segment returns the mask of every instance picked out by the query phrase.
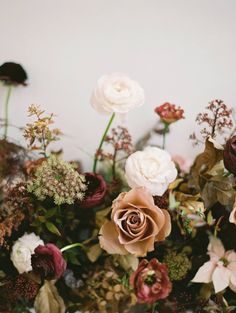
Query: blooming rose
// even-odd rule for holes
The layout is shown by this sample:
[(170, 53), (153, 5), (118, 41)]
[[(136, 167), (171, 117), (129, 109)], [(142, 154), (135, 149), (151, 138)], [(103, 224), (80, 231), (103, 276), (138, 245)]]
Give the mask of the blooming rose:
[(236, 135), (235, 135), (227, 141), (223, 154), (224, 165), (227, 170), (231, 173), (235, 175), (236, 175)]
[(138, 300), (138, 302), (145, 303), (153, 303), (158, 300), (166, 298), (170, 293), (172, 289), (172, 285), (168, 276), (167, 265), (159, 263), (157, 259), (152, 259), (148, 262), (145, 258), (140, 263), (137, 270), (131, 274), (130, 279), (130, 283), (133, 287)]
[(101, 204), (105, 196), (107, 190), (107, 186), (105, 181), (102, 176), (95, 173), (86, 173), (84, 174), (85, 178), (85, 184), (87, 185), (87, 189), (86, 189), (84, 198), (80, 205), (83, 208), (90, 208)]
[(162, 105), (157, 107), (156, 106), (155, 112), (160, 116), (161, 120), (165, 123), (170, 124), (184, 118), (183, 114), (184, 112), (184, 110), (179, 107), (177, 107), (173, 104), (167, 102)]
[(101, 114), (120, 113), (122, 114), (127, 113), (132, 109), (140, 106), (144, 104), (145, 99), (143, 90), (137, 82), (132, 80), (124, 74), (120, 73), (114, 73), (110, 75), (104, 75), (98, 80), (97, 85), (92, 95), (91, 102), (92, 105), (96, 111)]
[(208, 253), (210, 257), (210, 260), (202, 265), (199, 269), (192, 281), (198, 283), (208, 283), (213, 282), (214, 288), (216, 293), (223, 291), (226, 287), (230, 287), (232, 291), (236, 292), (236, 252), (232, 250), (226, 252), (222, 243), (220, 239), (212, 236), (210, 238), (210, 242), (208, 246)]
[(155, 206), (153, 196), (143, 187), (139, 187), (133, 189), (126, 193), (121, 193), (113, 203), (112, 208), (111, 221), (106, 222), (102, 227), (100, 231), (100, 236), (99, 238), (101, 247), (109, 253), (112, 254), (119, 254), (123, 255), (129, 253), (139, 256), (145, 256), (150, 251), (154, 251), (154, 243), (157, 241), (162, 241), (170, 234), (171, 226), (170, 215), (165, 209), (161, 209)]
[(35, 249), (35, 253), (32, 257), (32, 266), (35, 272), (37, 272), (41, 274), (44, 278), (51, 279), (59, 279), (62, 275), (66, 269), (67, 264), (62, 255), (61, 251), (54, 244), (50, 243), (49, 243), (45, 245), (40, 245)]
[(25, 234), (14, 243), (11, 254), (11, 259), (14, 265), (20, 274), (26, 272), (28, 272), (32, 270), (31, 257), (36, 247), (44, 244), (42, 240), (37, 236), (33, 233), (29, 234)]
[(162, 196), (167, 189), (169, 184), (174, 181), (177, 175), (177, 171), (174, 163), (171, 159), (169, 153), (159, 148), (149, 146), (142, 151), (138, 151), (134, 153), (129, 156), (126, 162), (125, 169), (125, 173), (128, 184), (131, 188), (141, 186), (146, 187), (152, 195)]

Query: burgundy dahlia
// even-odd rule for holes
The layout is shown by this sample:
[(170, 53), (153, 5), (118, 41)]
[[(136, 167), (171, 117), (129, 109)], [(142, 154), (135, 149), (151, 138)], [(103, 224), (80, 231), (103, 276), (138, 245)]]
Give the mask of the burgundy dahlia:
[(132, 273), (130, 279), (130, 283), (133, 287), (139, 303), (153, 303), (158, 300), (166, 298), (170, 293), (172, 289), (172, 285), (168, 276), (168, 271), (166, 265), (161, 263), (156, 259), (152, 259), (148, 261), (144, 258), (140, 263), (136, 271)]
[(235, 175), (236, 175), (236, 135), (235, 135), (227, 141), (224, 151), (223, 155), (224, 165), (227, 170), (231, 173)]
[(35, 249), (35, 253), (32, 257), (32, 266), (34, 271), (38, 273), (43, 277), (49, 279), (59, 279), (62, 275), (66, 269), (67, 264), (62, 255), (61, 251), (54, 244), (50, 243), (49, 243), (45, 245), (40, 245)]
[(25, 71), (21, 65), (13, 62), (6, 62), (0, 66), (0, 80), (5, 82), (6, 84), (17, 85), (26, 85), (25, 81), (27, 80), (27, 75)]
[(84, 198), (80, 205), (83, 208), (89, 208), (97, 206), (101, 204), (105, 196), (107, 190), (107, 186), (106, 183), (101, 175), (94, 173), (86, 173), (84, 174), (86, 181), (87, 189), (86, 189)]

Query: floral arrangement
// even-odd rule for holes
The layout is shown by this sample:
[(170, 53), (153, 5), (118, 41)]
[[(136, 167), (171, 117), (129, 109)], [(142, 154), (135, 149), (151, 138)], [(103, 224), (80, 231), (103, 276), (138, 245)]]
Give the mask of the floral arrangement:
[[(0, 68), (0, 77), (2, 88), (7, 90), (5, 104), (5, 116), (1, 119), (0, 160), (0, 312), (11, 313), (28, 312), (45, 313), (88, 313), (203, 312), (236, 312), (236, 186), (235, 182), (236, 168), (236, 139), (233, 112), (222, 100), (214, 100), (195, 119), (200, 128), (199, 135), (193, 134), (189, 136), (194, 144), (202, 145), (202, 151), (191, 164), (181, 156), (171, 156), (165, 147), (168, 134), (176, 122), (184, 118), (184, 110), (168, 102), (153, 109), (157, 119), (157, 126), (134, 146), (130, 133), (123, 125), (115, 128), (111, 126), (115, 117), (119, 118), (145, 103), (144, 91), (137, 82), (120, 73), (102, 76), (98, 81), (91, 98), (91, 104), (98, 113), (108, 115), (110, 119), (94, 156), (94, 162), (90, 172), (83, 172), (80, 162), (76, 160), (67, 161), (63, 160), (61, 151), (53, 151), (50, 146), (63, 135), (60, 130), (54, 127), (54, 114), (48, 114), (37, 105), (30, 105), (28, 111), (30, 120), (22, 132), (27, 144), (25, 148), (8, 138), (9, 119), (8, 112), (11, 90), (19, 85), (26, 86), (27, 74), (19, 64), (5, 63)], [(161, 139), (154, 144), (149, 144), (152, 133)]]

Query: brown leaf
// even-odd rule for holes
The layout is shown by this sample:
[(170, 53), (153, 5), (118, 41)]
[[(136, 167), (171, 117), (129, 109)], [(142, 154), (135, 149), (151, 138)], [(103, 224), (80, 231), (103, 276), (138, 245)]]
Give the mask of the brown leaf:
[(108, 221), (108, 218), (107, 217), (111, 210), (111, 207), (108, 207), (102, 210), (97, 212), (96, 215), (96, 225), (100, 228), (101, 228), (103, 224), (107, 221)]
[(100, 255), (101, 255), (102, 251), (102, 250), (99, 244), (94, 244), (96, 245), (90, 246), (88, 251), (87, 254), (88, 259), (92, 262), (96, 262)]
[(218, 162), (223, 159), (223, 150), (215, 147), (214, 143), (208, 139), (206, 139), (204, 152), (200, 154), (196, 157), (195, 161), (191, 169), (191, 175), (193, 179), (193, 182), (196, 188), (200, 188), (200, 176), (211, 170), (214, 166)]
[(50, 281), (45, 280), (45, 284), (41, 287), (37, 296), (34, 303), (34, 307), (36, 311), (36, 313), (64, 313), (65, 311), (65, 305), (63, 300), (58, 293), (57, 289), (53, 283), (54, 282)]

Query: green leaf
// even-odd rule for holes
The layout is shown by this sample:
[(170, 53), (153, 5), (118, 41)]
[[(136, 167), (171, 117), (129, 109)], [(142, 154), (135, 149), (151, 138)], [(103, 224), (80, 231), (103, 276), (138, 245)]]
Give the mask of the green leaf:
[(57, 213), (57, 207), (55, 207), (47, 211), (46, 215), (45, 216), (47, 219), (53, 216)]
[(50, 222), (46, 222), (46, 224), (45, 224), (47, 228), (50, 232), (55, 234), (59, 236), (61, 236), (61, 234), (57, 227), (52, 223)]

